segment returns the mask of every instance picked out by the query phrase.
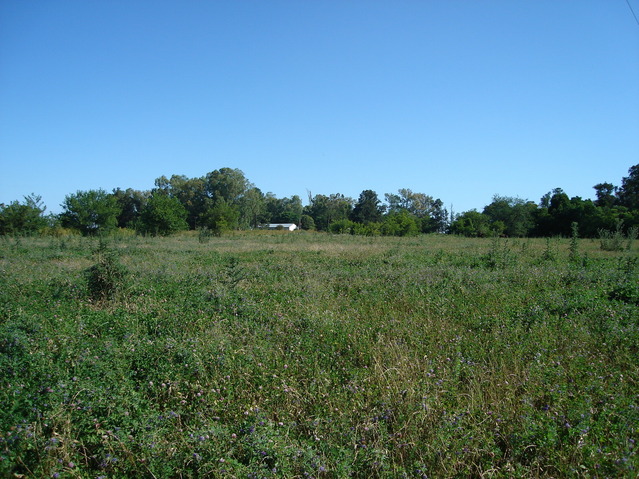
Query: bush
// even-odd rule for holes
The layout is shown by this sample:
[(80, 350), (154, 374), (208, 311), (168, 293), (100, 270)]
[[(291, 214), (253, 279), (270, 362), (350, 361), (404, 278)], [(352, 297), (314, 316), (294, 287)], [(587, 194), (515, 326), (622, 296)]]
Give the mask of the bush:
[(137, 228), (140, 232), (147, 234), (165, 236), (180, 231), (188, 229), (188, 225), (186, 221), (187, 215), (187, 211), (177, 198), (170, 197), (162, 194), (158, 194), (150, 198), (141, 213), (138, 221)]
[(409, 213), (405, 211), (400, 212), (387, 215), (381, 227), (381, 232), (383, 235), (394, 236), (414, 236), (419, 233), (420, 229), (418, 224), (419, 220)]
[(603, 251), (617, 251), (630, 250), (633, 242), (637, 237), (638, 231), (636, 227), (630, 228), (627, 234), (624, 234), (623, 229), (623, 220), (618, 220), (614, 231), (601, 229), (599, 231), (600, 246)]
[(315, 222), (313, 218), (309, 215), (302, 215), (300, 221), (300, 225), (301, 229), (306, 230), (315, 230), (316, 228)]
[(381, 235), (381, 223), (372, 222), (366, 224), (356, 223), (353, 230), (353, 234), (365, 236), (377, 236)]
[(329, 231), (334, 234), (352, 234), (355, 226), (355, 223), (351, 221), (346, 219), (342, 219), (334, 222), (329, 225)]
[(125, 267), (118, 262), (116, 253), (107, 249), (106, 244), (101, 240), (100, 245), (96, 253), (98, 259), (97, 263), (87, 269), (85, 273), (87, 278), (89, 297), (94, 301), (100, 302), (115, 299), (124, 289), (128, 275)]

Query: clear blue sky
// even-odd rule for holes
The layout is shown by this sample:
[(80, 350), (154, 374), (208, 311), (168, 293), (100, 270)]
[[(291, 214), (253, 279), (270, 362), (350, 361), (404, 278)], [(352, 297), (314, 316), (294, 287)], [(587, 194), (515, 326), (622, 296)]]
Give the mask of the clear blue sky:
[[(32, 192), (42, 195), (49, 211), (58, 212), (65, 196), (78, 190), (123, 188), (151, 189), (157, 176), (179, 174), (195, 178), (222, 167), (238, 168), (260, 189), (280, 197), (295, 195), (342, 193), (355, 199), (363, 189), (374, 189), (380, 196), (404, 188), (433, 195), (458, 212), (484, 207), (496, 193), (535, 201), (557, 186), (571, 196), (594, 198), (593, 184), (606, 181), (618, 186), (630, 167), (639, 163), (639, 27), (626, 0), (186, 0), (42, 0), (22, 1), (0, 0), (0, 203), (19, 199)], [(639, 0), (628, 1), (639, 16)]]

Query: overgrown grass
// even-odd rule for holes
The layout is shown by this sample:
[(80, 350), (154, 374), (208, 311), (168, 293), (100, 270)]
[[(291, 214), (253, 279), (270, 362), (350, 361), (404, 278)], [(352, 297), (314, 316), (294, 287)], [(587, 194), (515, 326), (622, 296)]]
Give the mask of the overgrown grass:
[[(637, 477), (639, 462), (635, 444), (639, 422), (639, 268), (636, 251), (608, 252), (591, 240), (471, 239), (433, 235), (408, 238), (392, 238), (270, 233), (209, 237), (203, 243), (196, 233), (167, 238), (120, 237), (104, 245), (87, 238), (5, 238), (0, 241), (0, 417), (0, 475), (31, 477), (362, 477)], [(92, 274), (109, 280), (95, 293)]]

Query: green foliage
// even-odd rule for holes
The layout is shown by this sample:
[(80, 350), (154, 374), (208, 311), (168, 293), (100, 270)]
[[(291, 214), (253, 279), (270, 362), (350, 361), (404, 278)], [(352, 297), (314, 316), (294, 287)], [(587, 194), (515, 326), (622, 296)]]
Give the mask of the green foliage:
[(394, 236), (415, 236), (420, 232), (419, 220), (406, 211), (405, 210), (394, 213), (390, 213), (385, 217), (381, 227), (381, 232), (383, 235)]
[(127, 270), (118, 260), (116, 252), (108, 248), (105, 241), (101, 237), (98, 249), (94, 252), (97, 258), (97, 262), (85, 271), (89, 296), (92, 301), (99, 302), (116, 299), (123, 294), (127, 284), (128, 276)]
[(382, 225), (381, 221), (376, 223), (366, 223), (368, 224), (354, 223), (352, 233), (357, 235), (368, 236), (378, 236), (382, 234), (381, 229), (382, 231)]
[(238, 228), (239, 214), (238, 208), (229, 203), (225, 200), (221, 198), (216, 200), (212, 207), (202, 214), (200, 219), (200, 223), (202, 227), (208, 228), (214, 236), (220, 236), (226, 232)]
[(636, 210), (639, 209), (639, 164), (632, 166), (629, 170), (629, 175), (623, 178), (621, 187), (619, 189), (618, 194), (619, 202), (627, 208)]
[(577, 222), (573, 222), (571, 226), (571, 231), (572, 231), (570, 243), (569, 258), (571, 262), (576, 262), (580, 260), (579, 255), (578, 248), (579, 230)]
[(441, 201), (423, 193), (415, 193), (409, 189), (403, 188), (398, 191), (398, 194), (386, 194), (385, 197), (388, 204), (389, 213), (396, 213), (402, 211), (406, 211), (419, 220), (421, 225), (421, 231), (425, 233), (436, 232), (444, 233), (447, 228), (448, 224), (447, 218), (448, 214)]
[(350, 219), (355, 222), (364, 224), (371, 223), (376, 223), (380, 222), (384, 211), (376, 192), (369, 190), (364, 190), (360, 195), (358, 200), (350, 214)]
[(488, 216), (475, 210), (470, 210), (458, 216), (451, 224), (451, 233), (469, 237), (485, 237), (490, 235), (490, 220)]
[(301, 199), (299, 196), (295, 195), (289, 198), (277, 198), (272, 194), (266, 194), (265, 205), (266, 214), (269, 219), (268, 222), (273, 223), (292, 223), (299, 224), (303, 209)]
[[(95, 248), (95, 238), (6, 238), (0, 242), (0, 403), (0, 477), (531, 477), (635, 477), (638, 466), (636, 385), (639, 381), (639, 295), (636, 251), (602, 252), (597, 242), (575, 239), (584, 262), (570, 262), (571, 239), (552, 238), (553, 262), (540, 261), (546, 241), (429, 235), (406, 238), (316, 234), (265, 235), (255, 231), (200, 244), (195, 234), (163, 238), (131, 236)], [(97, 286), (94, 298), (87, 297), (87, 264), (92, 252), (105, 284), (120, 284), (108, 301), (110, 286)]]
[(67, 195), (62, 205), (63, 211), (60, 216), (63, 227), (76, 229), (84, 235), (90, 235), (105, 234), (114, 230), (117, 226), (117, 220), (121, 210), (115, 197), (106, 193), (103, 189), (97, 190), (79, 191), (75, 194)]
[(354, 234), (354, 229), (356, 224), (354, 222), (347, 219), (343, 219), (331, 223), (329, 226), (329, 232), (335, 234)]
[(511, 266), (515, 262), (515, 258), (509, 246), (508, 240), (502, 240), (498, 235), (494, 235), (491, 241), (490, 249), (485, 259), (487, 266), (491, 269), (504, 269)]
[(0, 235), (32, 235), (41, 231), (47, 226), (47, 220), (43, 215), (46, 208), (43, 204), (40, 196), (33, 194), (25, 197), (23, 202), (13, 201), (8, 205), (0, 204)]
[(637, 237), (638, 230), (637, 227), (633, 227), (628, 230), (627, 234), (624, 233), (623, 224), (623, 220), (618, 220), (614, 231), (600, 229), (599, 232), (600, 248), (605, 251), (617, 251), (630, 250), (634, 241)]
[[(261, 224), (266, 223), (268, 214), (267, 212), (265, 196), (258, 188), (252, 187), (245, 192), (240, 201), (240, 227), (245, 229), (248, 228), (256, 228)], [(301, 213), (301, 201), (300, 203), (300, 215)]]
[(320, 195), (316, 195), (311, 198), (309, 193), (309, 205), (304, 209), (304, 213), (312, 217), (318, 230), (323, 231), (328, 231), (329, 225), (334, 222), (341, 220), (348, 219), (351, 211), (353, 202), (351, 198), (346, 197), (341, 194), (331, 194), (330, 196)]
[(161, 193), (158, 193), (151, 196), (147, 201), (136, 224), (136, 229), (143, 234), (147, 234), (165, 236), (188, 228), (186, 220), (187, 216), (187, 212), (178, 199)]
[(205, 188), (208, 196), (215, 201), (219, 200), (223, 200), (229, 205), (239, 206), (239, 202), (251, 185), (241, 170), (225, 167), (218, 170), (208, 173), (205, 178)]
[(309, 215), (302, 215), (300, 221), (300, 225), (301, 229), (306, 230), (315, 230), (316, 226), (315, 225), (314, 219)]
[(544, 251), (542, 255), (542, 260), (549, 262), (554, 262), (557, 258), (557, 256), (554, 247), (552, 239), (548, 237), (546, 238), (545, 239), (545, 246), (546, 244)]
[(128, 188), (124, 191), (119, 188), (114, 189), (112, 194), (115, 199), (120, 211), (117, 218), (117, 226), (120, 228), (134, 228), (139, 217), (146, 204), (148, 197), (146, 193)]
[(484, 208), (483, 212), (490, 220), (492, 224), (491, 229), (499, 234), (504, 234), (510, 237), (524, 237), (529, 235), (533, 228), (534, 224), (533, 216), (537, 206), (533, 203), (517, 198), (506, 197), (495, 195), (492, 202)]

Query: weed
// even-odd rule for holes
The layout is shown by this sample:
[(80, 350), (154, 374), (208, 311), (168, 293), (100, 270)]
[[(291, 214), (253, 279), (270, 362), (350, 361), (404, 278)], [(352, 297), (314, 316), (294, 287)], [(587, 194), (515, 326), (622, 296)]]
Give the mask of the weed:
[(198, 229), (198, 239), (199, 243), (205, 244), (208, 243), (213, 235), (213, 231), (209, 228), (205, 226)]
[(507, 240), (503, 240), (496, 235), (495, 234), (491, 240), (490, 250), (486, 256), (486, 265), (491, 269), (505, 269), (515, 263), (515, 257), (512, 253)]
[(629, 229), (625, 235), (623, 231), (623, 220), (618, 220), (614, 231), (601, 229), (599, 231), (600, 246), (603, 251), (623, 251), (624, 249), (629, 251), (637, 237), (639, 230), (636, 226)]
[(67, 237), (63, 248), (56, 239), (23, 238), (20, 249), (0, 241), (0, 404), (0, 477), (446, 477), (635, 477), (639, 463), (636, 447), (638, 415), (636, 385), (639, 381), (638, 272), (636, 251), (606, 252), (594, 241), (577, 240), (580, 262), (571, 261), (572, 243), (527, 238), (523, 244), (502, 238), (472, 239), (435, 235), (395, 238), (307, 233), (288, 235), (259, 232), (216, 237), (214, 251), (200, 244), (195, 233), (166, 238), (122, 237), (115, 245), (89, 238)]
[(542, 259), (547, 262), (554, 262), (556, 259), (556, 255), (552, 242), (551, 237), (550, 239), (549, 237), (545, 239), (545, 244), (546, 246), (542, 255)]
[(112, 300), (123, 293), (127, 282), (127, 271), (125, 267), (118, 262), (117, 255), (114, 251), (109, 249), (103, 239), (100, 239), (99, 246), (95, 253), (97, 261), (94, 265), (87, 269), (85, 273), (87, 281), (89, 296), (93, 301), (100, 302), (108, 300)]
[(572, 262), (579, 262), (578, 241), (579, 237), (578, 228), (578, 223), (574, 221), (571, 225), (571, 234), (569, 254), (569, 260)]

